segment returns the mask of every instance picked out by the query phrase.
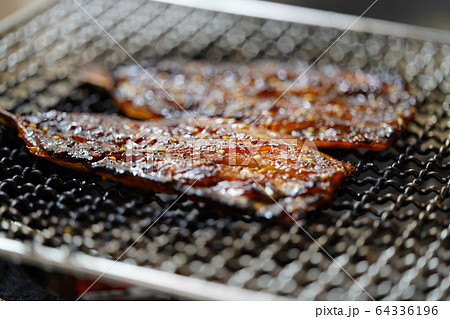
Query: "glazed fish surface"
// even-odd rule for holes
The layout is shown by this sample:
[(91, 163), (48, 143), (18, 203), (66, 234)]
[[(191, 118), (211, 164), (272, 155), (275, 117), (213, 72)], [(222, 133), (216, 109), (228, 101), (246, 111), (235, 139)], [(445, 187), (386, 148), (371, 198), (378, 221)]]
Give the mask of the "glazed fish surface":
[(18, 131), (19, 137), (24, 140), (31, 153), (66, 167), (98, 174), (106, 179), (117, 181), (130, 186), (168, 193), (186, 193), (190, 198), (255, 212), (258, 216), (288, 218), (283, 209), (294, 218), (298, 218), (331, 199), (335, 190), (354, 168), (350, 164), (341, 162), (304, 145), (297, 145), (298, 140), (286, 135), (280, 140), (278, 134), (229, 119), (217, 118), (207, 118), (175, 120), (143, 121), (128, 119), (116, 115), (69, 113), (53, 111), (31, 115), (14, 115), (0, 110), (0, 118)]
[(141, 119), (210, 116), (217, 116), (236, 119), (245, 123), (257, 125), (274, 131), (293, 135), (302, 140), (311, 140), (320, 148), (367, 148), (373, 150), (382, 150), (389, 146), (402, 134), (415, 111), (416, 99), (401, 76), (379, 72), (365, 72), (361, 70), (347, 70), (334, 65), (311, 67), (303, 63), (286, 63), (259, 61), (248, 63), (223, 62), (215, 64), (204, 61), (195, 61), (183, 62), (172, 60), (163, 60), (143, 69), (135, 65), (118, 67), (111, 75), (97, 67), (85, 68), (80, 73), (83, 80), (105, 88), (110, 92), (116, 104), (125, 115)]

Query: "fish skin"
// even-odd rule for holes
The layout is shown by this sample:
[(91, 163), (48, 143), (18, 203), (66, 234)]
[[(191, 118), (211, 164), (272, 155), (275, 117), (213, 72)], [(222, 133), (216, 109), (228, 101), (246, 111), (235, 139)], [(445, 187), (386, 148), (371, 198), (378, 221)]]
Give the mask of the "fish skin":
[(119, 66), (110, 76), (104, 69), (101, 73), (98, 68), (85, 68), (84, 80), (107, 89), (120, 110), (128, 116), (141, 119), (216, 116), (234, 119), (285, 134), (291, 134), (299, 139), (313, 141), (318, 148), (365, 148), (376, 151), (382, 150), (390, 146), (405, 131), (407, 123), (412, 119), (416, 109), (417, 99), (401, 76), (397, 74), (344, 69), (334, 65), (315, 66), (308, 69), (309, 65), (300, 62), (287, 64), (282, 62), (260, 61), (243, 63), (239, 62), (223, 62), (215, 64), (205, 61), (160, 60), (143, 69), (134, 65)]
[(66, 167), (97, 174), (106, 179), (120, 182), (126, 185), (160, 192), (181, 194), (186, 191), (186, 196), (193, 199), (254, 213), (258, 216), (291, 220), (283, 211), (298, 219), (331, 199), (336, 188), (355, 168), (350, 164), (341, 162), (306, 145), (291, 136), (278, 134), (229, 119), (217, 118), (197, 118), (197, 123), (192, 120), (176, 120), (142, 121), (125, 118), (116, 115), (72, 113), (53, 111), (28, 115), (14, 115), (0, 110), (0, 118), (18, 131), (18, 136), (24, 140), (31, 153)]

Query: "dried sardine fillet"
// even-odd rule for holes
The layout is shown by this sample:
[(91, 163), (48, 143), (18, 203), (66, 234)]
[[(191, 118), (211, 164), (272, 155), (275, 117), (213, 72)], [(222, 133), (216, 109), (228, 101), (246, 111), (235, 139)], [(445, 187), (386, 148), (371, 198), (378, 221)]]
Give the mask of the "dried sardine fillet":
[[(295, 218), (301, 217), (303, 213), (310, 211), (332, 198), (334, 191), (353, 169), (352, 165), (337, 160), (309, 147), (297, 145), (298, 140), (289, 136), (278, 136), (273, 132), (241, 123), (232, 119), (214, 118), (198, 118), (195, 122), (189, 119), (177, 120), (142, 121), (129, 119), (114, 115), (96, 114), (64, 113), (53, 111), (31, 115), (15, 116), (0, 110), (2, 120), (15, 127), (31, 152), (66, 167), (91, 172), (127, 185), (168, 193), (186, 193), (190, 198), (243, 209), (267, 217), (278, 216), (286, 219), (281, 207)], [(279, 202), (279, 206), (269, 196)]]
[(236, 119), (248, 124), (252, 124), (282, 133), (291, 134), (302, 140), (311, 140), (320, 148), (367, 148), (373, 150), (381, 150), (391, 145), (402, 133), (415, 112), (416, 98), (409, 90), (406, 83), (400, 75), (377, 72), (365, 72), (361, 70), (347, 70), (334, 65), (328, 65), (307, 69), (308, 65), (301, 63), (280, 63), (261, 61), (246, 63), (223, 62), (214, 64), (203, 61), (178, 62), (173, 60), (163, 60), (148, 67), (144, 70), (135, 65), (118, 67), (111, 76), (97, 68), (85, 68), (81, 73), (82, 79), (107, 89), (122, 112), (128, 116), (142, 119), (188, 117), (187, 111), (191, 116), (217, 116)]

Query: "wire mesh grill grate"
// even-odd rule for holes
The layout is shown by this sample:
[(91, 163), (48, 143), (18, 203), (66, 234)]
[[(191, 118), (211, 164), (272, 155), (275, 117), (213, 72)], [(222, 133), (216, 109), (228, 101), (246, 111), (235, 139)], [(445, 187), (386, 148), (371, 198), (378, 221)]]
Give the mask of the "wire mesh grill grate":
[[(321, 210), (311, 214), (299, 223), (376, 299), (445, 300), (450, 298), (449, 174), (450, 162), (450, 45), (348, 31), (318, 63), (335, 63), (348, 67), (374, 68), (401, 73), (416, 89), (423, 103), (405, 134), (393, 147), (381, 152), (336, 150), (328, 153), (340, 159), (350, 161), (358, 170), (337, 192), (334, 200)], [(126, 262), (217, 282), (307, 300), (368, 299), (367, 295), (296, 226), (245, 216), (228, 215), (209, 207), (181, 200), (123, 257)], [(2, 128), (0, 146), (0, 236), (31, 241), (54, 247), (62, 247), (96, 256), (115, 258), (145, 230), (172, 201), (171, 196), (130, 189), (115, 183), (105, 182), (94, 176), (72, 172), (31, 156), (20, 141)], [(140, 61), (168, 56), (179, 56), (214, 60), (297, 59), (312, 61), (341, 33), (335, 29), (247, 17), (145, 1), (112, 2), (108, 1), (79, 1), (128, 52)], [(42, 13), (3, 34), (0, 41), (0, 106), (19, 113), (52, 109), (88, 112), (117, 112), (107, 95), (99, 90), (73, 81), (69, 75), (76, 67), (94, 60), (110, 68), (130, 62), (125, 53), (71, 1), (61, 1)]]

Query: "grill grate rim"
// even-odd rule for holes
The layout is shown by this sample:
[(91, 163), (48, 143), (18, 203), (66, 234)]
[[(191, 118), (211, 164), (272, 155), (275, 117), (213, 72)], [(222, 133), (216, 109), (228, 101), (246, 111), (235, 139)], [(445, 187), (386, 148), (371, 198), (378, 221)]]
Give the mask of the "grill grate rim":
[[(350, 31), (319, 63), (337, 63), (344, 66), (400, 72), (414, 86), (423, 102), (405, 134), (393, 147), (381, 152), (333, 150), (326, 153), (352, 163), (358, 168), (337, 192), (334, 200), (317, 212), (312, 213), (299, 223), (376, 299), (445, 300), (450, 297), (448, 274), (450, 270), (449, 238), (450, 178), (447, 172), (450, 164), (449, 137), (450, 47), (444, 44)], [(169, 272), (300, 299), (327, 300), (368, 298), (297, 226), (244, 216), (228, 215), (202, 204), (180, 201), (125, 256), (124, 261)], [(168, 196), (151, 192), (131, 190), (116, 183), (104, 182), (92, 175), (75, 173), (31, 156), (20, 141), (3, 129), (0, 138), (0, 236), (115, 259), (171, 202)], [(314, 60), (340, 33), (336, 29), (247, 17), (137, 0), (127, 2), (126, 6), (105, 1), (85, 1), (81, 3), (139, 62), (168, 56), (173, 57), (242, 60), (272, 58)], [(42, 13), (3, 34), (0, 40), (0, 106), (20, 113), (47, 110), (118, 113), (104, 91), (75, 82), (69, 76), (74, 67), (95, 60), (111, 68), (130, 61), (80, 10), (74, 10), (70, 1), (61, 1)]]

